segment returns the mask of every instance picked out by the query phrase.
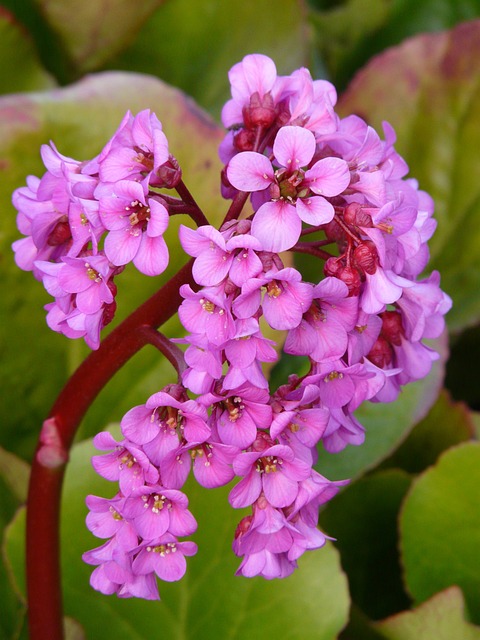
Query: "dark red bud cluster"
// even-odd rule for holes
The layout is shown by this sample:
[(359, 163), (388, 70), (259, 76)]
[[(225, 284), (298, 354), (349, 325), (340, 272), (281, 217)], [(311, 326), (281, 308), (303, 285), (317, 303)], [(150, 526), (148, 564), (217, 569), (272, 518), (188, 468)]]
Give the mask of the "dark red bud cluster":
[(250, 129), (243, 129), (236, 133), (233, 140), (235, 149), (240, 152), (245, 151), (251, 151), (254, 149), (256, 137), (255, 131)]
[(246, 129), (255, 129), (256, 127), (269, 128), (275, 120), (276, 116), (275, 104), (271, 95), (268, 91), (261, 99), (258, 92), (255, 92), (250, 98), (249, 106), (244, 106), (242, 112)]
[(371, 275), (376, 272), (378, 263), (378, 255), (377, 250), (373, 242), (369, 240), (367, 240), (360, 243), (355, 249), (353, 253), (353, 262), (360, 271)]
[(367, 357), (373, 364), (382, 369), (386, 367), (391, 363), (393, 355), (391, 346), (387, 340), (382, 336), (380, 335), (373, 346)]
[(337, 278), (346, 284), (349, 292), (349, 296), (357, 296), (360, 294), (362, 279), (359, 271), (354, 267), (343, 264), (340, 259), (331, 257), (327, 260), (324, 266), (324, 274), (327, 276), (332, 276)]
[(370, 215), (364, 211), (363, 207), (358, 203), (353, 202), (348, 205), (345, 209), (343, 216), (344, 221), (349, 225), (357, 227), (372, 227), (373, 225), (372, 220)]
[(68, 217), (65, 215), (63, 215), (56, 224), (53, 229), (50, 233), (48, 237), (47, 244), (50, 246), (59, 246), (67, 242), (72, 238), (71, 229), (68, 221)]
[(182, 177), (182, 171), (175, 157), (170, 155), (168, 161), (163, 164), (157, 169), (154, 184), (156, 187), (169, 189), (174, 188), (178, 185)]
[(391, 345), (400, 346), (404, 332), (400, 313), (397, 311), (386, 311), (378, 315), (382, 320), (382, 329), (378, 338), (367, 357), (378, 367), (384, 368), (392, 362), (393, 356), (393, 349)]
[(397, 346), (401, 346), (402, 339), (404, 332), (400, 313), (396, 311), (386, 311), (380, 314), (383, 323), (381, 333), (389, 342)]

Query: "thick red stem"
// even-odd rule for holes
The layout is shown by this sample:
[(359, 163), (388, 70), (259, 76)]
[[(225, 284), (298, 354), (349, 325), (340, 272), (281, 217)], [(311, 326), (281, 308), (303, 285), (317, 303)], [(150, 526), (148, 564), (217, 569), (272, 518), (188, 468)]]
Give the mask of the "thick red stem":
[(31, 640), (62, 640), (64, 636), (61, 583), (59, 526), (61, 489), (69, 450), (80, 422), (97, 395), (118, 370), (137, 352), (146, 344), (152, 342), (147, 327), (157, 328), (169, 319), (178, 309), (181, 299), (179, 292), (180, 285), (189, 282), (193, 284), (191, 272), (192, 259), (176, 275), (105, 338), (97, 351), (91, 353), (70, 378), (61, 392), (44, 423), (32, 465), (27, 502), (27, 526), (26, 545), (28, 613)]

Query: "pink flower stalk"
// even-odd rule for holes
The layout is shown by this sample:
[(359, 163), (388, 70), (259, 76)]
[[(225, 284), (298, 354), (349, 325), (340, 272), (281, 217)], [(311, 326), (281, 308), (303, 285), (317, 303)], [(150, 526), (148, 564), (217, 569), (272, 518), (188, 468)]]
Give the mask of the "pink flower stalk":
[[(228, 495), (231, 507), (253, 509), (238, 523), (232, 549), (242, 560), (237, 575), (279, 578), (292, 574), (303, 552), (323, 547), (328, 537), (317, 528), (318, 511), (347, 481), (331, 482), (315, 471), (320, 444), (330, 454), (365, 441), (365, 430), (353, 413), (365, 402), (392, 402), (405, 384), (426, 376), (438, 355), (422, 341), (440, 336), (452, 301), (440, 288), (439, 273), (419, 279), (428, 262), (428, 242), (435, 229), (432, 201), (407, 174), (408, 166), (394, 149), (395, 133), (388, 123), (383, 125), (383, 138), (359, 116), (340, 117), (335, 113), (336, 91), (329, 82), (312, 79), (308, 69), (300, 68), (288, 76), (278, 76), (272, 59), (253, 53), (237, 64), (229, 72), (232, 96), (222, 109), (222, 121), (229, 130), (221, 145), (222, 193), (233, 200), (219, 229), (209, 224), (184, 183), (159, 119), (149, 110), (127, 115), (97, 157), (85, 163), (61, 155), (53, 145), (41, 148), (46, 172), (40, 179), (32, 176), (13, 195), (19, 231), (26, 237), (13, 243), (16, 263), (39, 279), (55, 301), (47, 305), (47, 324), (54, 330), (98, 348), (102, 328), (112, 320), (116, 306), (116, 278), (131, 261), (144, 275), (159, 276), (168, 267), (169, 251), (164, 238), (171, 214), (189, 214), (199, 228), (180, 225), (179, 240), (185, 254), (194, 257), (190, 279), (176, 276), (168, 285), (169, 295), (182, 297), (177, 315), (187, 335), (171, 341), (183, 346), (183, 351), (154, 331), (167, 316), (147, 302), (131, 332), (157, 347), (174, 365), (178, 379), (123, 415), (119, 443), (107, 432), (98, 433), (93, 442), (103, 452), (91, 461), (98, 474), (120, 486), (113, 499), (88, 496), (87, 528), (105, 543), (83, 555), (92, 566), (91, 586), (105, 594), (158, 600), (157, 577), (168, 582), (183, 578), (187, 558), (198, 551), (195, 542), (181, 541), (198, 527), (182, 489), (191, 471), (196, 481), (208, 490), (238, 480)], [(283, 352), (302, 357), (305, 369), (271, 392), (268, 377), (269, 366), (277, 361), (284, 337)], [(278, 253), (289, 250), (299, 251), (324, 261), (322, 280), (310, 283)], [(242, 214), (242, 207), (249, 197), (252, 209)], [(272, 330), (286, 333), (272, 340)], [(175, 187), (178, 198), (164, 192)]]

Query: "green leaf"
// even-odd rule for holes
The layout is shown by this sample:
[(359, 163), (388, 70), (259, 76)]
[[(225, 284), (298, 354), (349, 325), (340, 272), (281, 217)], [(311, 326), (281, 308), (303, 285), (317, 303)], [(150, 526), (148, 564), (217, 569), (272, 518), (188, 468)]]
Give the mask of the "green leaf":
[(54, 32), (58, 34), (61, 43), (76, 70), (78, 76), (88, 71), (96, 69), (108, 59), (123, 49), (137, 33), (143, 24), (164, 0), (145, 0), (140, 3), (133, 3), (129, 0), (111, 0), (107, 3), (95, 2), (85, 2), (81, 0), (35, 0), (46, 22)]
[(387, 119), (395, 127), (398, 137), (397, 148), (410, 165), (412, 176), (419, 180), (420, 187), (430, 193), (435, 200), (438, 228), (431, 242), (432, 261), (428, 268), (437, 268), (442, 276), (442, 287), (453, 297), (454, 307), (447, 317), (449, 327), (456, 331), (473, 324), (480, 318), (480, 184), (477, 178), (480, 172), (480, 130), (478, 123), (480, 116), (480, 20), (462, 24), (450, 31), (417, 36), (373, 59), (354, 79), (340, 101), (339, 110), (342, 114), (356, 113), (366, 118), (375, 128), (380, 129), (382, 119)]
[(388, 640), (451, 640), (455, 639), (468, 640), (480, 640), (480, 628), (472, 625), (465, 621), (464, 612), (464, 600), (461, 590), (454, 586), (436, 595), (413, 611), (404, 612), (374, 625), (375, 629), (380, 632), (382, 637)]
[(134, 42), (116, 59), (109, 63), (109, 67), (135, 70), (160, 76), (164, 80), (186, 91), (211, 112), (218, 116), (223, 102), (230, 97), (227, 73), (231, 66), (250, 53), (264, 53), (275, 60), (279, 73), (289, 73), (308, 62), (309, 40), (303, 2), (299, 0), (257, 0), (253, 2), (226, 2), (222, 0), (203, 2), (196, 0), (168, 0), (151, 18), (145, 25)]
[(332, 80), (339, 89), (343, 89), (356, 71), (375, 55), (392, 46), (397, 45), (407, 38), (422, 33), (449, 29), (459, 23), (480, 16), (480, 0), (402, 0), (350, 0), (340, 3), (332, 3), (311, 0), (311, 4), (321, 10), (313, 12), (312, 21), (315, 28), (315, 42), (325, 61)]
[[(387, 0), (351, 0), (326, 10), (312, 11), (310, 18), (314, 28), (314, 45), (328, 69), (331, 80), (340, 88), (344, 86), (346, 78), (346, 70), (351, 68), (353, 52), (357, 52), (363, 43), (372, 39), (372, 35), (376, 33), (387, 20), (392, 3)], [(354, 70), (360, 66), (358, 61)]]
[[(29, 468), (25, 462), (7, 451), (0, 449), (0, 541), (3, 541), (5, 528), (14, 515), (21, 502), (25, 502), (27, 489)], [(4, 560), (3, 552), (0, 556), (0, 638), (17, 638), (25, 616), (25, 606), (23, 600), (12, 587), (11, 575)]]
[(386, 467), (398, 467), (410, 473), (417, 473), (434, 464), (441, 453), (451, 447), (471, 439), (474, 432), (473, 417), (465, 404), (453, 402), (446, 391), (442, 391), (437, 401), (425, 418), (416, 425), (406, 440), (383, 464)]
[(0, 477), (8, 487), (13, 497), (19, 502), (25, 502), (27, 497), (28, 483), (30, 470), (29, 465), (15, 455), (0, 447)]
[(427, 378), (407, 385), (403, 388), (399, 396), (394, 402), (387, 404), (366, 402), (354, 413), (366, 429), (366, 440), (361, 446), (348, 446), (341, 452), (333, 454), (321, 451), (316, 469), (330, 479), (355, 478), (376, 466), (393, 452), (405, 438), (416, 423), (426, 415), (438, 396), (442, 383), (446, 350), (443, 341), (437, 341), (434, 347), (441, 355)]
[[(312, 637), (321, 640), (334, 640), (348, 619), (348, 593), (346, 579), (340, 567), (338, 555), (332, 546), (306, 553), (294, 575), (284, 580), (266, 581), (260, 578), (250, 579), (233, 576), (239, 561), (230, 548), (236, 525), (243, 515), (231, 509), (227, 501), (228, 488), (206, 490), (190, 482), (187, 490), (190, 500), (190, 507), (200, 526), (194, 538), (199, 546), (198, 555), (188, 560), (187, 576), (178, 583), (160, 583), (161, 602), (122, 600), (112, 596), (104, 596), (93, 591), (88, 583), (91, 568), (81, 561), (81, 552), (102, 543), (86, 530), (84, 521), (87, 511), (83, 501), (87, 493), (111, 496), (115, 491), (114, 486), (95, 475), (90, 464), (90, 456), (95, 452), (90, 442), (84, 442), (74, 447), (67, 471), (62, 510), (62, 561), (64, 584), (65, 611), (82, 625), (87, 638), (93, 640), (113, 637), (139, 639), (160, 636), (173, 639), (201, 638), (205, 637), (238, 639), (247, 637), (256, 640), (268, 636), (294, 639)], [(19, 583), (23, 574), (22, 564), (24, 515), (19, 514), (9, 532), (7, 550)]]
[(405, 500), (400, 520), (401, 540), (401, 551), (407, 588), (417, 603), (423, 602), (440, 590), (455, 584), (463, 590), (472, 619), (476, 622), (480, 622), (480, 575), (478, 568), (480, 541), (480, 442), (461, 444), (443, 454), (436, 465), (425, 472), (415, 481)]
[(336, 539), (336, 546), (340, 552), (343, 566), (348, 575), (351, 595), (354, 603), (371, 618), (378, 619), (408, 607), (409, 600), (403, 589), (397, 548), (398, 544), (397, 519), (401, 502), (410, 485), (411, 479), (406, 473), (398, 470), (387, 470), (361, 479), (348, 487), (330, 503), (320, 515), (320, 527)]
[(54, 86), (55, 82), (42, 66), (30, 37), (21, 27), (7, 10), (0, 6), (0, 66), (2, 72), (0, 76), (0, 94), (46, 89)]
[[(52, 139), (62, 153), (83, 160), (91, 158), (98, 153), (116, 129), (127, 109), (137, 112), (145, 107), (154, 110), (163, 124), (172, 152), (181, 164), (185, 182), (212, 223), (217, 224), (223, 217), (228, 205), (221, 197), (219, 187), (221, 166), (216, 152), (223, 132), (182, 93), (151, 77), (119, 72), (93, 75), (72, 86), (51, 92), (10, 96), (0, 99), (0, 150), (3, 172), (0, 188), (1, 219), (0, 253), (4, 256), (1, 288), (0, 337), (2, 352), (1, 380), (2, 394), (0, 411), (3, 421), (0, 443), (27, 457), (31, 452), (41, 424), (67, 376), (88, 353), (88, 348), (78, 341), (72, 341), (48, 330), (42, 306), (52, 300), (30, 273), (21, 272), (14, 263), (10, 243), (20, 237), (15, 225), (15, 212), (10, 202), (12, 191), (23, 184), (28, 174), (42, 175), (45, 170), (40, 159), (40, 145)], [(153, 348), (143, 350), (115, 378), (115, 384), (109, 386), (89, 414), (90, 434), (110, 420), (117, 419), (134, 404), (142, 402), (165, 381), (171, 382), (172, 369)], [(188, 223), (186, 216), (174, 216), (166, 237), (170, 247), (171, 262), (168, 271), (159, 278), (147, 278), (130, 267), (117, 280), (119, 292), (116, 324), (155, 291), (189, 258), (178, 247), (177, 231), (180, 222)], [(168, 324), (169, 335), (181, 335), (178, 320)], [(25, 344), (34, 335), (35, 355)]]

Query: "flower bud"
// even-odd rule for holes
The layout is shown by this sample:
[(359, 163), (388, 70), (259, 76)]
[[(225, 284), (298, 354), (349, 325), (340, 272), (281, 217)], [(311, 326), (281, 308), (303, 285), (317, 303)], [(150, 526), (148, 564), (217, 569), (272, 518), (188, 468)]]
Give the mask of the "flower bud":
[(367, 357), (373, 364), (380, 368), (385, 368), (391, 363), (392, 359), (392, 350), (390, 345), (387, 340), (383, 336), (379, 336), (372, 348)]
[(367, 240), (358, 245), (355, 249), (353, 255), (353, 259), (356, 266), (362, 271), (370, 275), (374, 274), (377, 270), (378, 258), (378, 254), (375, 246), (373, 242), (369, 240)]
[(169, 160), (159, 167), (156, 172), (156, 178), (154, 182), (152, 182), (155, 186), (163, 188), (176, 188), (182, 177), (182, 171), (175, 157), (170, 154)]
[(359, 272), (356, 268), (348, 266), (344, 266), (339, 269), (335, 275), (339, 279), (347, 285), (349, 293), (348, 296), (357, 296), (360, 294), (361, 284), (362, 280)]
[(250, 98), (250, 102), (248, 106), (243, 107), (242, 111), (244, 119), (245, 126), (250, 129), (258, 126), (266, 128), (270, 127), (273, 123), (276, 117), (274, 101), (270, 93), (266, 93), (261, 99), (259, 93), (255, 92)]
[(388, 342), (397, 346), (401, 345), (402, 339), (404, 332), (400, 313), (396, 311), (385, 311), (379, 315), (381, 316), (383, 323), (381, 333)]
[(68, 221), (68, 217), (65, 215), (63, 215), (56, 224), (53, 229), (50, 233), (48, 237), (47, 244), (50, 246), (59, 246), (63, 244), (72, 238), (71, 229)]
[(254, 131), (250, 129), (241, 129), (234, 137), (233, 142), (235, 149), (240, 152), (245, 151), (252, 151), (254, 148), (256, 136)]
[(344, 220), (347, 224), (352, 225), (358, 227), (371, 227), (373, 226), (371, 218), (369, 214), (365, 212), (360, 204), (355, 202), (351, 202), (346, 208), (343, 215)]

